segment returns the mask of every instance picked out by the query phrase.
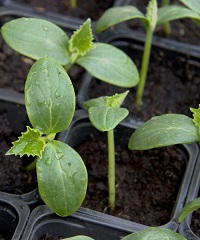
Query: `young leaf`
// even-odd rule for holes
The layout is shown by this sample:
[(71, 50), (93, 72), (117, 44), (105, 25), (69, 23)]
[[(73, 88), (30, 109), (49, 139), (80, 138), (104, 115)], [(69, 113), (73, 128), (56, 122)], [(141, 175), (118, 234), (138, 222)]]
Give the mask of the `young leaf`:
[(119, 108), (123, 102), (127, 95), (129, 91), (126, 91), (126, 92), (119, 94), (117, 93), (112, 96), (106, 96), (106, 104), (108, 107), (115, 108)]
[(6, 154), (6, 155), (10, 155), (15, 154), (13, 155), (18, 155), (21, 157), (24, 155), (33, 156), (37, 156), (42, 157), (42, 153), (44, 150), (46, 143), (45, 145), (45, 141), (42, 137), (41, 139), (42, 133), (37, 129), (33, 129), (28, 126), (27, 127), (27, 131), (23, 133), (22, 134), (18, 139), (17, 141), (11, 143), (14, 145), (10, 148)]
[(178, 222), (182, 222), (188, 215), (199, 208), (200, 208), (200, 198), (197, 198), (192, 201), (186, 204), (181, 211), (178, 216)]
[(91, 99), (83, 103), (84, 108), (88, 110), (90, 107), (105, 107), (106, 105), (106, 97), (104, 96), (105, 97), (94, 98), (96, 99)]
[(91, 21), (89, 18), (79, 29), (74, 32), (69, 41), (69, 50), (73, 56), (73, 54), (75, 55), (75, 59), (72, 59), (72, 62), (76, 62), (75, 61), (78, 56), (83, 56), (93, 48), (93, 38), (91, 26)]
[(169, 6), (162, 7), (158, 9), (158, 14), (157, 25), (163, 24), (170, 21), (183, 18), (190, 18), (194, 19), (198, 21), (200, 20), (200, 16), (195, 12), (194, 11), (182, 6), (171, 5)]
[(191, 0), (193, 1), (189, 0), (179, 0), (180, 2), (195, 12), (199, 14), (200, 14), (200, 1), (198, 0)]
[(113, 7), (106, 10), (102, 16), (101, 16), (96, 25), (96, 32), (99, 33), (114, 25), (127, 20), (138, 18), (140, 18), (144, 23), (146, 25), (148, 24), (148, 20), (147, 19), (142, 12), (141, 12), (135, 7), (131, 5), (129, 5), (127, 6)]
[(48, 142), (43, 153), (42, 158), (38, 158), (36, 166), (39, 189), (40, 194), (42, 198), (48, 207), (54, 212), (60, 216), (66, 216), (70, 215), (76, 211), (81, 205), (85, 197), (87, 185), (87, 171), (85, 166), (81, 158), (77, 152), (65, 143), (54, 140), (50, 142)]
[(64, 68), (56, 61), (52, 59), (48, 58), (43, 58), (35, 62), (31, 68), (28, 74), (27, 79), (25, 86), (25, 102), (27, 113), (29, 117), (30, 121), (34, 128), (38, 128), (41, 132), (46, 134), (55, 133), (59, 132), (67, 128), (71, 122), (75, 109), (75, 95), (72, 83)]
[(154, 30), (156, 26), (157, 20), (157, 9), (158, 11), (157, 4), (157, 0), (150, 0), (149, 4), (148, 4), (146, 16), (148, 20), (149, 23), (147, 29), (149, 29), (150, 27), (151, 31), (155, 31)]
[(139, 74), (137, 69), (135, 65), (131, 59), (121, 50), (111, 45), (102, 43), (94, 43), (95, 48), (92, 49), (83, 57), (78, 58), (76, 63), (84, 68), (96, 78), (111, 84), (122, 87), (126, 87), (128, 88), (133, 87), (138, 84), (139, 80)]
[(93, 240), (95, 239), (85, 236), (76, 236), (72, 237), (63, 239), (61, 240)]
[(132, 150), (143, 150), (172, 145), (178, 144), (198, 142), (200, 141), (200, 137), (198, 131), (193, 122), (192, 119), (184, 115), (178, 114), (165, 114), (160, 116), (154, 117), (147, 121), (142, 126), (135, 130), (132, 135), (129, 141), (128, 147)]
[(198, 109), (190, 108), (190, 110), (193, 114), (193, 121), (195, 125), (199, 130), (200, 128), (200, 106)]
[(148, 228), (147, 228), (138, 232), (133, 233), (121, 239), (124, 240), (160, 240), (164, 240), (168, 239), (173, 240), (188, 240), (181, 235), (168, 229), (155, 227), (150, 227)]
[(59, 62), (63, 65), (67, 65), (69, 62), (68, 41), (68, 37), (64, 31), (60, 28), (54, 24), (46, 20), (33, 18), (18, 18), (7, 23), (2, 26), (1, 31), (2, 36), (5, 41), (11, 48), (20, 53), (26, 56), (36, 60), (45, 57), (49, 57), (53, 58)]
[(119, 108), (101, 107), (90, 107), (88, 111), (90, 120), (94, 126), (96, 128), (100, 131), (104, 132), (105, 131), (109, 131), (115, 128), (128, 114), (129, 113), (127, 109), (123, 108)]
[(96, 128), (100, 131), (109, 131), (114, 129), (128, 114), (128, 110), (124, 108), (120, 108), (120, 106), (127, 95), (129, 91), (120, 94), (116, 94), (112, 96), (106, 96), (94, 99), (89, 100), (84, 103), (84, 105), (88, 111), (90, 120), (94, 126)]

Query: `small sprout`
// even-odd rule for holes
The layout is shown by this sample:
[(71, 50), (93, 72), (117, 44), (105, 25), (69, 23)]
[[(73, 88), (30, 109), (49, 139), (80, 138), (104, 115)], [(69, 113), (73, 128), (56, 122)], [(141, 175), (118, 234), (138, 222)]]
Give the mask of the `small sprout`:
[(70, 79), (63, 67), (56, 61), (50, 58), (41, 58), (33, 64), (28, 74), (25, 86), (25, 105), (28, 117), (33, 127), (27, 127), (27, 131), (22, 134), (7, 153), (7, 155), (13, 154), (17, 154), (21, 157), (25, 154), (36, 157), (34, 161), (26, 168), (31, 169), (36, 166), (36, 170), (40, 195), (43, 200), (52, 211), (61, 216), (66, 216), (70, 215), (80, 207), (86, 195), (87, 181), (87, 172), (83, 161), (76, 151), (66, 144), (60, 141), (54, 140), (56, 133), (67, 129), (71, 122), (75, 111), (75, 93)]
[(140, 73), (140, 80), (137, 88), (136, 97), (136, 101), (137, 106), (142, 104), (142, 99), (146, 82), (147, 75), (150, 56), (151, 51), (152, 39), (154, 31), (156, 26), (166, 23), (170, 21), (182, 18), (193, 18), (196, 22), (200, 23), (200, 19), (199, 12), (198, 13), (194, 11), (195, 6), (200, 5), (198, 0), (193, 1), (187, 0), (182, 0), (183, 2), (187, 1), (187, 5), (190, 6), (190, 9), (186, 7), (173, 5), (157, 8), (157, 0), (150, 0), (147, 7), (147, 11), (145, 15), (135, 7), (131, 5), (124, 6), (118, 7), (114, 7), (107, 9), (103, 15), (101, 16), (96, 25), (96, 32), (100, 33), (113, 25), (117, 24), (124, 21), (132, 19), (139, 19), (143, 22), (146, 29), (146, 36), (141, 66)]
[[(160, 147), (168, 146), (178, 144), (189, 144), (197, 142), (200, 143), (200, 108), (197, 109), (191, 108), (190, 109), (193, 114), (193, 119), (181, 114), (164, 114), (160, 116), (154, 117), (147, 121), (140, 127), (134, 131), (129, 140), (129, 144), (128, 145), (131, 150), (145, 150)], [(200, 207), (200, 198), (198, 198), (187, 204), (181, 211), (178, 217), (178, 221), (180, 222), (192, 212)]]
[(84, 107), (88, 110), (90, 120), (94, 127), (103, 132), (105, 131), (107, 132), (108, 146), (108, 183), (109, 195), (108, 197), (109, 207), (112, 212), (115, 208), (115, 157), (114, 134), (114, 129), (128, 114), (128, 110), (120, 107), (128, 93), (128, 91), (120, 94), (116, 94), (110, 97), (106, 96), (94, 99), (89, 100), (84, 103)]
[(74, 64), (81, 66), (93, 76), (98, 79), (117, 86), (130, 88), (136, 86), (139, 81), (139, 74), (135, 65), (128, 55), (121, 50), (109, 44), (92, 42), (94, 38), (92, 33), (91, 20), (87, 19), (72, 35), (70, 39), (60, 27), (46, 20), (33, 18), (19, 18), (2, 25), (1, 32), (3, 38), (9, 47), (22, 54), (35, 60), (45, 57), (49, 57), (54, 59), (60, 63), (65, 69), (68, 72)]

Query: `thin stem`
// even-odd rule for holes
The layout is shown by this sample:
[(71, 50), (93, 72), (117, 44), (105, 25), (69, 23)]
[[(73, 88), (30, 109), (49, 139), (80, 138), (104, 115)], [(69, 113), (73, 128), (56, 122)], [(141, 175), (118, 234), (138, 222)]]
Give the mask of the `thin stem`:
[(26, 170), (29, 171), (35, 170), (36, 166), (37, 158), (35, 158), (30, 164), (25, 167)]
[(108, 142), (108, 192), (109, 190), (108, 202), (110, 210), (113, 211), (115, 208), (115, 154), (114, 137), (114, 132), (115, 131), (111, 130), (107, 132)]
[(136, 103), (138, 106), (142, 104), (142, 100), (144, 89), (145, 86), (148, 69), (150, 55), (152, 42), (153, 32), (153, 30), (149, 29), (151, 30), (147, 30), (145, 44), (142, 59), (142, 64), (140, 74), (140, 79), (137, 90), (136, 95)]
[(77, 1), (75, 0), (69, 0), (69, 5), (71, 9), (73, 9), (77, 8)]
[[(167, 22), (163, 24), (163, 29), (166, 36), (170, 36), (171, 34), (171, 27), (169, 22)], [(161, 6), (164, 7), (165, 6), (169, 6), (170, 2), (170, 0), (162, 0)]]

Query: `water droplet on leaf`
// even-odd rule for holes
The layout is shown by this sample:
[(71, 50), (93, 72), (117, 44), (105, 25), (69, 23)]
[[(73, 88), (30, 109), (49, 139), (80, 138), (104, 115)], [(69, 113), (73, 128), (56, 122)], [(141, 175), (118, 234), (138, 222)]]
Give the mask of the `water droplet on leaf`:
[(50, 166), (52, 163), (51, 159), (49, 158), (48, 157), (45, 161), (45, 164), (48, 166)]
[(43, 25), (42, 27), (44, 31), (49, 31), (49, 28), (47, 26)]

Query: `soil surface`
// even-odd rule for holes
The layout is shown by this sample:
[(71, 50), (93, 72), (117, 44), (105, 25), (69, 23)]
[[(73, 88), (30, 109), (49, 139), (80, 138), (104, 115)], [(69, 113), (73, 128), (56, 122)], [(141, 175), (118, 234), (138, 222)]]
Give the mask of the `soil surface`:
[(101, 1), (97, 0), (77, 0), (77, 8), (73, 9), (70, 9), (69, 4), (69, 0), (50, 1), (48, 0), (15, 0), (15, 2), (26, 4), (27, 6), (31, 6), (40, 11), (49, 11), (59, 13), (67, 16), (67, 15), (78, 18), (85, 19), (90, 18), (93, 20), (97, 20), (103, 13), (106, 9), (112, 7), (114, 2), (114, 0)]
[(199, 209), (195, 211), (194, 212), (192, 215), (191, 228), (194, 233), (200, 238), (200, 209)]
[(181, 150), (175, 147), (169, 147), (145, 151), (131, 151), (127, 149), (128, 140), (132, 132), (130, 129), (126, 132), (128, 137), (122, 137), (123, 133), (117, 131), (115, 132), (116, 142), (116, 147), (115, 151), (116, 159), (116, 208), (114, 212), (110, 212), (108, 208), (107, 168), (107, 152), (106, 135), (98, 132), (88, 135), (85, 142), (81, 143), (76, 149), (85, 162), (89, 177), (87, 195), (82, 206), (95, 210), (103, 212), (150, 226), (159, 226), (167, 223), (171, 219), (174, 206), (185, 169), (186, 165), (185, 156)]
[(44, 237), (43, 237), (38, 240), (60, 240), (63, 238), (56, 236), (52, 235), (47, 233)]

